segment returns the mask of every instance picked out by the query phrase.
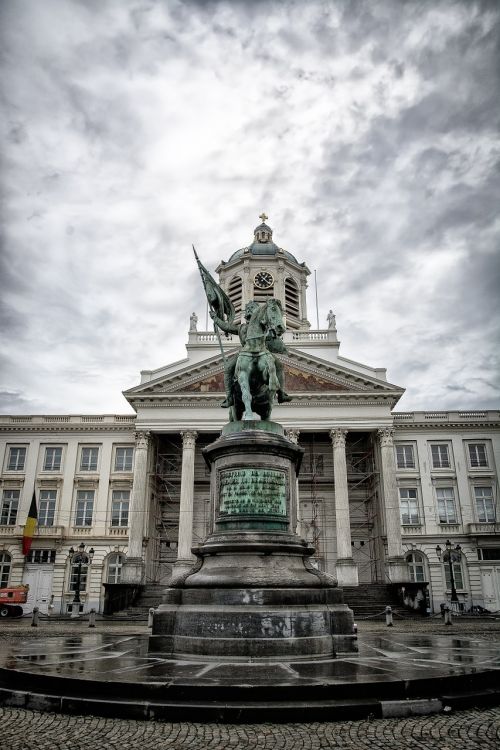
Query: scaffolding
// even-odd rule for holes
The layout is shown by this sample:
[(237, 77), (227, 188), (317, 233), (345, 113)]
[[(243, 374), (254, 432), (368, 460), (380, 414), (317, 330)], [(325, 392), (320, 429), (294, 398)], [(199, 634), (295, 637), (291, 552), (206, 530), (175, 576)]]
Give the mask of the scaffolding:
[[(381, 573), (382, 542), (378, 520), (378, 492), (379, 472), (376, 467), (373, 444), (368, 433), (350, 433), (354, 438), (346, 441), (346, 456), (353, 556), (360, 569), (360, 581), (375, 582), (382, 580)], [(302, 445), (306, 450), (301, 475), (300, 505), (302, 534), (315, 546), (318, 566), (324, 570), (327, 559), (328, 551), (334, 547), (334, 540), (327, 538), (325, 528), (326, 515), (333, 513), (333, 502), (334, 482), (332, 449), (330, 443), (320, 441), (315, 433), (303, 436)], [(310, 502), (310, 515), (303, 512)], [(327, 505), (326, 498), (332, 505)]]
[[(182, 445), (180, 440), (175, 441), (162, 434), (156, 441), (153, 466), (150, 478), (152, 523), (150, 527), (151, 539), (151, 553), (147, 576), (148, 582), (168, 581), (173, 564), (177, 558), (177, 552), (179, 529), (180, 501), (182, 466)], [(199, 449), (195, 455), (195, 482), (198, 488), (194, 499), (192, 541), (194, 546), (203, 541), (208, 530), (209, 506), (209, 473)], [(197, 447), (202, 448), (201, 440)]]
[[(361, 582), (376, 582), (382, 580), (383, 543), (378, 515), (379, 472), (376, 467), (373, 443), (368, 433), (350, 433), (346, 446), (346, 456), (353, 556), (359, 568)], [(151, 527), (152, 544), (148, 580), (156, 582), (168, 574), (177, 557), (182, 459), (182, 444), (163, 436), (156, 441), (153, 467), (150, 479), (152, 520)], [(326, 538), (325, 513), (333, 514), (334, 505), (333, 496), (334, 489), (333, 456), (330, 441), (319, 439), (319, 433), (305, 433), (301, 442), (305, 450), (300, 477), (300, 503), (299, 532), (316, 548), (315, 559), (319, 568), (323, 570), (336, 540)], [(199, 491), (196, 506), (197, 524), (193, 523), (193, 543), (201, 542), (207, 530), (208, 516), (207, 502), (200, 504), (203, 494)], [(206, 466), (197, 454), (196, 479), (198, 486), (209, 479)], [(304, 513), (304, 505), (310, 504), (310, 511)]]
[(168, 572), (177, 556), (177, 548), (179, 519), (180, 485), (182, 461), (182, 450), (180, 444), (164, 439), (156, 442), (153, 468), (150, 480), (152, 505), (151, 510), (153, 516), (152, 527), (153, 538), (151, 564), (148, 577), (151, 582), (160, 582), (163, 572)]
[(359, 578), (361, 582), (376, 582), (381, 580), (381, 541), (377, 510), (378, 506), (378, 490), (379, 472), (376, 468), (373, 444), (369, 434), (360, 434), (358, 438), (354, 432), (355, 439), (346, 443), (346, 454), (349, 502), (351, 521), (351, 534), (353, 549), (353, 556), (358, 565)]

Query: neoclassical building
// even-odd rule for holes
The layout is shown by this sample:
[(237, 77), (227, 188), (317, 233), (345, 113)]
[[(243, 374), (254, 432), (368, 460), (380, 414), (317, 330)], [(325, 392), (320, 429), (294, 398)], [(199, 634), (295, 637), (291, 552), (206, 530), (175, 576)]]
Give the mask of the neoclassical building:
[[(437, 555), (436, 547), (461, 545), (451, 569), (461, 607), (500, 610), (500, 533), (497, 468), (500, 462), (500, 411), (399, 412), (395, 409), (404, 389), (387, 381), (385, 369), (375, 368), (341, 357), (334, 314), (329, 314), (326, 328), (313, 330), (307, 318), (306, 292), (309, 267), (275, 243), (264, 214), (251, 244), (238, 250), (218, 266), (219, 282), (240, 315), (247, 301), (279, 298), (286, 316), (286, 354), (280, 355), (291, 402), (274, 406), (273, 416), (305, 450), (299, 481), (299, 533), (316, 545), (316, 565), (337, 577), (342, 586), (362, 586), (369, 583), (428, 582), (431, 607), (436, 609), (452, 595), (450, 565)], [(71, 610), (77, 573), (69, 552), (82, 544), (94, 550), (92, 562), (81, 571), (81, 610), (103, 609), (105, 583), (167, 584), (173, 569), (192, 565), (191, 547), (205, 537), (209, 522), (209, 476), (201, 450), (217, 438), (229, 414), (220, 405), (224, 397), (223, 362), (216, 334), (198, 330), (195, 315), (190, 320), (185, 359), (141, 372), (140, 383), (123, 392), (136, 415), (0, 416), (0, 447), (2, 508), (0, 524), (0, 564), (1, 586), (30, 583), (29, 605), (64, 613)], [(34, 489), (38, 504), (38, 525), (28, 557), (22, 555), (22, 533)], [(235, 335), (222, 338), (227, 354), (240, 346)]]

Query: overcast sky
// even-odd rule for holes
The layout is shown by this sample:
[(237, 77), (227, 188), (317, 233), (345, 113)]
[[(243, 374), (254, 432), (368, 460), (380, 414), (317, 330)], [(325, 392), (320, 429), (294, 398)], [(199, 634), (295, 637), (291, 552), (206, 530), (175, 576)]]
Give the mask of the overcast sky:
[[(175, 0), (0, 0), (2, 134), (1, 413), (123, 413), (130, 410), (120, 391), (139, 383), (139, 370), (157, 368), (184, 356), (190, 314), (194, 309), (205, 322), (205, 303), (190, 248), (193, 242), (206, 266), (212, 269), (235, 250), (250, 243), (261, 210), (268, 214), (275, 241), (318, 272), (320, 328), (330, 308), (336, 313), (342, 356), (388, 370), (388, 380), (408, 389), (397, 410), (499, 408), (499, 386), (500, 3), (422, 1), (332, 2), (198, 2)], [(310, 322), (316, 327), (313, 282), (308, 297)]]

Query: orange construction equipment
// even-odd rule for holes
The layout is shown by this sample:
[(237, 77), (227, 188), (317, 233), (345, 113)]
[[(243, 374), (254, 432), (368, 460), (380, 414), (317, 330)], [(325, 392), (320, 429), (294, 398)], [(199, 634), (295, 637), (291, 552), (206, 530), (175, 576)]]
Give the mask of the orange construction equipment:
[(0, 588), (0, 617), (6, 617), (10, 616), (14, 617), (23, 615), (23, 609), (21, 604), (25, 604), (27, 600), (29, 589), (29, 585), (15, 586), (17, 587)]

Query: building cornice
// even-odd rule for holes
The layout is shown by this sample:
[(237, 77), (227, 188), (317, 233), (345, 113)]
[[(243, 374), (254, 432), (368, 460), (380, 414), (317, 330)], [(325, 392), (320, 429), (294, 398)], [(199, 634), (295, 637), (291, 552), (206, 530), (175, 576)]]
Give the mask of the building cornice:
[(135, 430), (136, 415), (36, 415), (28, 416), (20, 415), (0, 416), (0, 432), (9, 434), (38, 433), (43, 434), (80, 433), (116, 433), (131, 432)]
[[(379, 406), (383, 404), (395, 405), (400, 395), (399, 393), (382, 392), (370, 393), (336, 393), (327, 393), (293, 394), (293, 401), (281, 408), (290, 409), (301, 407), (320, 406), (360, 405), (360, 403), (366, 406)], [(189, 394), (189, 400), (185, 394), (164, 393), (139, 396), (130, 402), (136, 407), (147, 408), (199, 408), (200, 406), (219, 407), (223, 393), (203, 393)]]
[(394, 428), (398, 431), (412, 430), (445, 429), (500, 429), (500, 411), (494, 410), (477, 411), (407, 412), (393, 414), (394, 422)]

